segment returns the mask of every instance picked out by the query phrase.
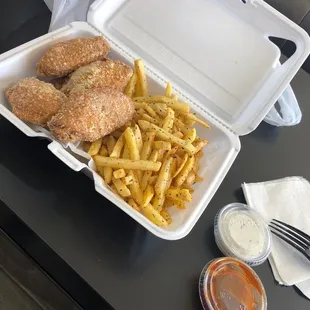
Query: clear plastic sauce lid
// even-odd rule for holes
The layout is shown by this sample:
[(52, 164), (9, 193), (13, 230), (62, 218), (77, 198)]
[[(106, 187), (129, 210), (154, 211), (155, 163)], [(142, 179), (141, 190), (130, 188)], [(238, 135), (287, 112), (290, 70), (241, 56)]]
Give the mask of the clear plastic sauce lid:
[(241, 203), (234, 203), (225, 207), (219, 211), (215, 219), (214, 231), (216, 243), (224, 255), (237, 258), (251, 265), (258, 265), (264, 262), (269, 256), (271, 249), (271, 236), (268, 227), (258, 212)]
[(256, 273), (246, 264), (236, 259), (226, 257), (216, 259), (207, 264), (201, 273), (199, 285), (199, 292), (201, 301), (204, 309), (209, 310), (263, 310), (267, 309), (267, 297), (262, 283)]

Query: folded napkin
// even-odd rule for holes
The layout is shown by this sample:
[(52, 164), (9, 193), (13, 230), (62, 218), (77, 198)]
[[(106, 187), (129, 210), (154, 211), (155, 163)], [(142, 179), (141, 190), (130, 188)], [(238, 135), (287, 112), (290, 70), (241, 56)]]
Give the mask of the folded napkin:
[[(277, 219), (298, 228), (306, 233), (310, 235), (310, 185), (308, 181), (301, 177), (290, 177), (282, 179), (267, 182), (247, 184), (245, 182), (242, 187), (247, 203), (251, 207), (257, 210), (264, 218), (268, 223), (273, 219)], [(268, 258), (275, 278), (280, 284), (289, 286), (296, 285), (303, 294), (310, 299), (310, 261), (292, 247), (277, 237), (273, 235), (273, 242), (271, 254)]]

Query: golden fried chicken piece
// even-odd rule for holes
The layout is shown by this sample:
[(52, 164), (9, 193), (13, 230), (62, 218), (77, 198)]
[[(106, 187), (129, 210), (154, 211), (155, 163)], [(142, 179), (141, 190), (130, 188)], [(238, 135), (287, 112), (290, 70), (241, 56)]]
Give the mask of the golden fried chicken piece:
[(105, 61), (96, 61), (92, 63), (82, 67), (73, 72), (70, 78), (64, 85), (61, 90), (67, 95), (71, 92), (81, 91), (92, 88), (100, 88), (107, 87), (115, 89), (123, 92), (129, 80), (133, 73), (132, 69), (125, 64), (119, 61), (113, 61), (109, 59)]
[(73, 92), (68, 98), (68, 100), (51, 120), (48, 124), (51, 133), (58, 139), (64, 142), (93, 141), (108, 134), (122, 126), (132, 119), (135, 111), (134, 105), (131, 99), (122, 93), (113, 89), (104, 88), (100, 89), (91, 89), (80, 92)]
[(60, 91), (55, 88), (52, 84), (41, 81), (35, 78), (26, 78), (19, 81), (15, 84), (9, 87), (6, 91), (6, 96), (9, 103), (11, 104), (13, 113), (19, 118), (26, 121), (44, 126), (58, 111), (67, 99), (67, 97)]
[(78, 38), (57, 43), (50, 48), (40, 60), (37, 64), (37, 75), (41, 76), (60, 77), (64, 76), (81, 67), (94, 61), (105, 58), (110, 49), (108, 42), (101, 36), (95, 37)]

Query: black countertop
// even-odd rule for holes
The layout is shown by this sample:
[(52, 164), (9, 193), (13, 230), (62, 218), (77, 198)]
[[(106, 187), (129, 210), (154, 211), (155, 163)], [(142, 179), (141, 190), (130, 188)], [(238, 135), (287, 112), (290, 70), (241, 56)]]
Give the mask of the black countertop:
[[(170, 242), (159, 239), (150, 234), (115, 206), (95, 192), (92, 181), (82, 174), (73, 172), (49, 152), (45, 140), (28, 138), (4, 119), (0, 117), (0, 198), (6, 205), (0, 205), (0, 226), (30, 255), (37, 261), (42, 268), (86, 309), (103, 309), (105, 306), (99, 296), (101, 296), (117, 309), (201, 309), (197, 288), (199, 275), (204, 265), (210, 260), (221, 255), (215, 244), (213, 236), (213, 219), (218, 209), (230, 202), (243, 200), (240, 183), (262, 181), (295, 175), (301, 175), (310, 180), (310, 171), (309, 167), (310, 149), (308, 138), (310, 131), (310, 107), (308, 103), (310, 96), (310, 76), (301, 70), (292, 83), (304, 115), (302, 124), (291, 128), (275, 128), (263, 123), (258, 129), (251, 134), (241, 138), (242, 149), (233, 166), (213, 199), (191, 233), (182, 240)], [(292, 287), (281, 287), (275, 283), (270, 267), (267, 262), (255, 269), (261, 278), (267, 290), (269, 309), (309, 309), (310, 302)]]

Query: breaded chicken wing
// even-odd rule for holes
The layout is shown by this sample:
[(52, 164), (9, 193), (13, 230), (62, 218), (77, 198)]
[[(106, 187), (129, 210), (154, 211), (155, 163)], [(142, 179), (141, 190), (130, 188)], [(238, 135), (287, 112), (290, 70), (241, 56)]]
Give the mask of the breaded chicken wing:
[(51, 133), (58, 139), (64, 142), (93, 141), (110, 133), (125, 124), (132, 119), (135, 110), (134, 105), (131, 99), (122, 93), (111, 89), (106, 88), (104, 89), (92, 89), (70, 94), (68, 100), (51, 120), (48, 124)]
[(107, 41), (101, 36), (95, 37), (79, 38), (57, 43), (50, 48), (40, 60), (37, 65), (37, 73), (39, 76), (62, 77), (83, 66), (97, 60), (104, 58), (110, 50), (110, 47)]
[(109, 59), (105, 61), (96, 61), (92, 63), (82, 67), (73, 72), (70, 78), (64, 85), (61, 90), (67, 95), (71, 92), (82, 91), (87, 89), (109, 87), (123, 92), (129, 80), (133, 73), (132, 69), (125, 64), (119, 61), (113, 61)]
[(41, 81), (35, 78), (26, 78), (19, 81), (15, 84), (9, 87), (6, 91), (6, 97), (12, 108), (13, 113), (19, 118), (25, 121), (45, 126), (48, 121), (56, 114), (67, 98), (63, 93), (55, 88), (52, 84)]

